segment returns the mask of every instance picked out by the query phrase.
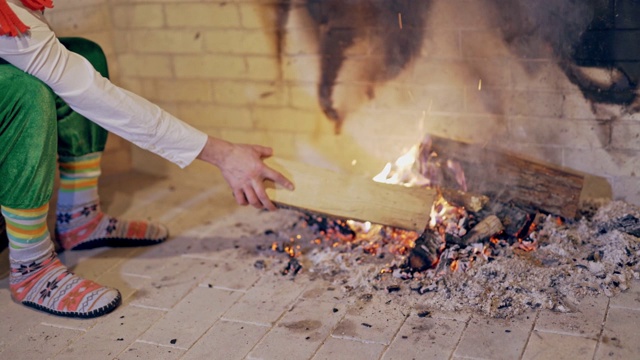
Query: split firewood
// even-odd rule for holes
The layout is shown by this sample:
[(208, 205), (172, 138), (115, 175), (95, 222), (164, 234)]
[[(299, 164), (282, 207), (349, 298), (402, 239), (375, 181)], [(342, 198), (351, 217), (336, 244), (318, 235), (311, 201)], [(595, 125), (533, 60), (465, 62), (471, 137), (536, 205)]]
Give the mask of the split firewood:
[(272, 181), (266, 181), (265, 185), (267, 193), (274, 203), (336, 218), (370, 222), (413, 231), (424, 231), (429, 221), (430, 212), (437, 193), (436, 190), (423, 187), (408, 187), (397, 185), (378, 183), (369, 178), (339, 173), (300, 162), (272, 157), (265, 160), (266, 164), (278, 171), (294, 182), (296, 189), (292, 191), (276, 186)]
[(489, 215), (473, 227), (462, 239), (466, 244), (472, 244), (478, 242), (480, 242), (484, 239), (490, 238), (492, 236), (498, 234), (504, 230), (504, 226), (500, 220), (496, 215)]

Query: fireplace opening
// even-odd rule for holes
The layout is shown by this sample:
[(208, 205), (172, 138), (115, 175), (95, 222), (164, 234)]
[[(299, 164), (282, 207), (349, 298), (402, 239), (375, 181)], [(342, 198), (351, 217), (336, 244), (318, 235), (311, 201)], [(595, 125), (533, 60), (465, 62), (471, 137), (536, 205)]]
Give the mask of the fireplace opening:
[[(271, 247), (258, 246), (263, 257), (255, 263), (258, 269), (274, 269), (274, 274), (294, 279), (300, 273), (326, 280), (341, 290), (344, 296), (355, 296), (378, 291), (395, 296), (398, 301), (413, 305), (417, 303), (435, 308), (455, 311), (471, 309), (493, 317), (509, 317), (540, 308), (569, 312), (586, 296), (602, 294), (611, 297), (629, 288), (631, 281), (640, 278), (640, 209), (625, 202), (611, 202), (606, 199), (585, 199), (580, 193), (585, 182), (578, 174), (546, 164), (528, 165), (516, 182), (501, 166), (494, 177), (486, 176), (487, 171), (495, 172), (495, 168), (466, 172), (466, 167), (473, 169), (474, 163), (464, 163), (464, 157), (471, 152), (481, 159), (481, 151), (472, 144), (455, 142), (437, 137), (428, 137), (392, 164), (388, 164), (374, 180), (405, 186), (435, 187), (439, 194), (431, 209), (428, 228), (420, 232), (323, 215), (295, 208), (298, 218), (290, 228), (267, 230), (264, 234)], [(526, 161), (516, 155), (485, 148), (486, 155), (505, 163)], [(545, 195), (536, 197), (536, 192), (541, 190)], [(525, 173), (535, 168), (534, 176)]]

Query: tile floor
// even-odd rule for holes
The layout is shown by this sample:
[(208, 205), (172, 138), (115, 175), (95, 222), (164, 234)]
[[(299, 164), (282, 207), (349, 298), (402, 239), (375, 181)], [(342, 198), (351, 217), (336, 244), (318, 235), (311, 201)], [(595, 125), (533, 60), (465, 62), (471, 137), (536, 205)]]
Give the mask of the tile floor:
[(0, 259), (0, 359), (386, 359), (640, 359), (640, 284), (614, 298), (592, 298), (582, 302), (576, 313), (564, 314), (546, 311), (532, 312), (513, 319), (493, 319), (471, 314), (432, 311), (429, 317), (418, 317), (419, 310), (395, 305), (392, 298), (377, 294), (369, 301), (337, 297), (330, 285), (322, 280), (314, 280), (302, 273), (292, 280), (254, 266), (257, 256), (243, 246), (254, 235), (263, 233), (265, 226), (277, 226), (280, 216), (236, 206), (226, 185), (220, 178), (213, 179), (211, 187), (202, 182), (169, 178), (161, 179), (139, 174), (103, 179), (101, 191), (105, 209), (111, 214), (132, 218), (146, 218), (165, 222), (172, 229), (173, 239), (159, 246), (133, 249), (101, 249), (61, 254), (63, 261), (77, 273), (119, 289), (125, 301), (115, 312), (97, 319), (83, 320), (59, 318), (25, 308), (12, 302), (8, 290), (6, 250)]

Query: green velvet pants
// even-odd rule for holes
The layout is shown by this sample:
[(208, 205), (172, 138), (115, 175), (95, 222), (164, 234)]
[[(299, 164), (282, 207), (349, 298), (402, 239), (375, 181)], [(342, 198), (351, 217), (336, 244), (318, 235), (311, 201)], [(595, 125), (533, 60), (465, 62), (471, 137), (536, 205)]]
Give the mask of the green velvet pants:
[[(28, 209), (42, 206), (51, 199), (58, 155), (73, 157), (103, 151), (107, 137), (107, 131), (70, 109), (68, 105), (53, 93), (46, 84), (0, 59), (0, 205), (20, 209)], [(97, 44), (83, 38), (61, 38), (60, 40), (68, 49), (85, 57), (103, 76), (108, 77), (107, 63), (103, 52)]]

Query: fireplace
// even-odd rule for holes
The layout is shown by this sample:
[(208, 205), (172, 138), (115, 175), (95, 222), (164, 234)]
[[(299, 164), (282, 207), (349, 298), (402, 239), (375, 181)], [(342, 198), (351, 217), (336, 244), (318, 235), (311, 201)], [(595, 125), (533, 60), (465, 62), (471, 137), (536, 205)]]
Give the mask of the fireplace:
[[(278, 155), (348, 175), (373, 177), (428, 135), (498, 149), (605, 179), (594, 186), (593, 198), (621, 200), (605, 205), (582, 202), (578, 211), (587, 216), (582, 223), (553, 211), (536, 220), (535, 235), (555, 244), (516, 256), (510, 243), (493, 256), (460, 247), (451, 253), (447, 271), (452, 271), (445, 285), (440, 278), (405, 279), (401, 271), (386, 265), (392, 255), (383, 256), (363, 244), (337, 242), (329, 248), (319, 247), (304, 253), (301, 241), (285, 247), (282, 241), (305, 240), (304, 246), (317, 239), (323, 244), (313, 221), (301, 228), (275, 229), (264, 235), (266, 243), (276, 243), (275, 250), (263, 248), (285, 256), (285, 266), (277, 268), (287, 276), (314, 269), (323, 276), (348, 267), (350, 277), (333, 274), (347, 293), (361, 284), (404, 295), (404, 299), (431, 294), (443, 306), (476, 305), (484, 312), (503, 317), (537, 306), (568, 308), (568, 303), (555, 300), (589, 292), (589, 286), (613, 294), (637, 274), (634, 219), (639, 218), (632, 204), (640, 204), (636, 169), (640, 168), (640, 116), (637, 109), (638, 54), (633, 46), (640, 35), (637, 22), (640, 6), (634, 0), (597, 0), (591, 2), (561, 0), (217, 1), (185, 4), (183, 2), (97, 1), (85, 6), (86, 12), (60, 3), (50, 19), (63, 35), (88, 35), (107, 49), (115, 82), (148, 98), (205, 132), (234, 141), (271, 145)], [(134, 168), (160, 174), (181, 171), (138, 149), (132, 149)], [(467, 279), (456, 276), (466, 265), (455, 260), (486, 256), (487, 266), (470, 266)], [(393, 256), (408, 256), (410, 249), (380, 238)], [(337, 226), (349, 234), (372, 234), (370, 225)], [(207, 170), (196, 164), (185, 170), (191, 179), (207, 179)], [(413, 242), (419, 235), (385, 230), (385, 234)], [(64, 12), (91, 13), (92, 17), (74, 16), (75, 22), (68, 22)], [(572, 287), (582, 274), (589, 278), (579, 292)], [(514, 259), (529, 259), (528, 268)], [(300, 244), (303, 257), (294, 256)], [(483, 292), (484, 284), (495, 292)]]

